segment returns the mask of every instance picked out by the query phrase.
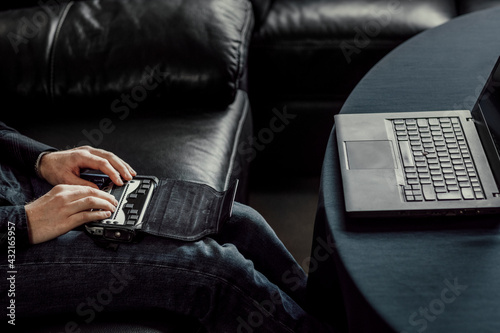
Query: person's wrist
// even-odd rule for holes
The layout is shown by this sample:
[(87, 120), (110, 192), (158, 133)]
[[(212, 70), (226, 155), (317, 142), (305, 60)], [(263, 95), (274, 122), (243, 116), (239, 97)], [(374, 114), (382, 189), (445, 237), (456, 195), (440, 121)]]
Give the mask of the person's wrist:
[(45, 178), (43, 174), (43, 161), (45, 156), (51, 153), (51, 151), (44, 151), (46, 152), (42, 152), (38, 157), (35, 166), (35, 171), (38, 177), (42, 179), (46, 179)]
[(32, 244), (33, 244), (33, 238), (32, 231), (30, 226), (31, 220), (30, 222), (31, 212), (29, 209), (29, 204), (27, 204), (24, 206), (25, 210), (26, 222), (26, 226), (28, 238), (29, 243)]

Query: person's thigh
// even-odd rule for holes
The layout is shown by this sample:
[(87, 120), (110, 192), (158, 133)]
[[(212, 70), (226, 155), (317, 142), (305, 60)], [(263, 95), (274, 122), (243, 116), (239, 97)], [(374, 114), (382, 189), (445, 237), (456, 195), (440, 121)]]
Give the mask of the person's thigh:
[[(73, 231), (52, 241), (35, 246), (16, 254), (16, 311), (20, 317), (25, 316), (65, 313), (76, 314), (82, 323), (92, 322), (103, 311), (158, 308), (198, 318), (210, 330), (231, 330), (258, 326), (263, 331), (292, 331), (302, 327), (317, 326), (315, 320), (309, 316), (284, 292), (256, 269), (252, 260), (245, 257), (229, 239), (219, 242), (210, 237), (194, 242), (185, 242), (148, 236), (137, 244), (121, 244), (117, 251), (106, 250), (95, 245), (89, 237), (82, 232)], [(248, 229), (252, 212), (236, 204), (234, 219), (227, 225), (228, 229), (219, 236), (226, 238), (235, 231), (231, 223), (239, 221), (239, 226)], [(254, 232), (262, 237), (274, 238), (260, 222), (249, 233)], [(0, 281), (0, 292), (5, 295), (8, 288), (7, 281)], [(245, 245), (245, 252), (250, 256), (252, 251)], [(1, 270), (8, 269), (3, 260)], [(270, 260), (273, 253), (268, 253)]]
[(297, 302), (303, 306), (305, 298), (307, 279), (307, 275), (278, 237), (263, 217), (255, 210), (248, 206), (236, 203), (235, 204), (232, 218), (227, 221), (219, 234), (212, 237), (221, 244), (227, 243), (234, 244), (242, 255), (246, 258), (252, 261), (258, 271), (262, 273), (271, 281), (283, 290)]

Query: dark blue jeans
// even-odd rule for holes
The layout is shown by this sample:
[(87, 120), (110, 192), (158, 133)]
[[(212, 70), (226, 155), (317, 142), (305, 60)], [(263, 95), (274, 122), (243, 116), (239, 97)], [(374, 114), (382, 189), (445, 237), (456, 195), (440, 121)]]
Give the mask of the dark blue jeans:
[[(34, 315), (54, 314), (71, 312), (79, 317), (79, 326), (91, 322), (104, 311), (158, 308), (197, 318), (209, 332), (330, 332), (328, 328), (304, 310), (306, 275), (262, 217), (255, 210), (235, 202), (233, 216), (217, 235), (194, 242), (184, 242), (147, 235), (140, 243), (121, 245), (116, 252), (100, 248), (83, 232), (73, 231), (54, 240), (27, 248), (16, 253), (15, 300), (17, 318)], [(8, 321), (7, 313), (9, 281), (3, 278), (0, 282), (2, 321)], [(5, 254), (1, 254), (2, 259), (0, 269), (5, 272), (9, 270)]]

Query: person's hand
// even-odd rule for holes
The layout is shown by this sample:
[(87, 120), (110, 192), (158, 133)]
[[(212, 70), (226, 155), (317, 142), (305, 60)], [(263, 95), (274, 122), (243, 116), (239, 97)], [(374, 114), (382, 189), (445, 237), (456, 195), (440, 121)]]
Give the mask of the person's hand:
[(91, 182), (84, 180), (80, 177), (80, 169), (90, 168), (91, 169), (99, 170), (108, 175), (113, 182), (119, 186), (123, 185), (122, 178), (129, 181), (137, 174), (128, 164), (111, 152), (87, 146), (80, 147), (68, 150), (53, 152), (43, 155), (39, 164), (39, 172), (42, 177), (52, 185), (64, 184), (75, 185), (84, 185), (96, 188), (98, 187)]
[(29, 239), (31, 244), (36, 244), (50, 240), (64, 234), (73, 229), (85, 223), (110, 217), (115, 210), (118, 203), (113, 196), (103, 191), (86, 186), (72, 185), (57, 185), (46, 194), (38, 199), (26, 205), (25, 209), (27, 217)]

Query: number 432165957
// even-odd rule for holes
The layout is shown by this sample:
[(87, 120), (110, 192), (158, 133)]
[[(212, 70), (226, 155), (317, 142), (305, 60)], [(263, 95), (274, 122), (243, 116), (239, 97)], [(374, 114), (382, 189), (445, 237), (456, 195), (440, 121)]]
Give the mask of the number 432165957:
[(7, 238), (8, 244), (8, 257), (9, 269), (12, 269), (11, 270), (15, 269), (15, 225), (14, 223), (9, 221), (8, 224), (8, 240)]

